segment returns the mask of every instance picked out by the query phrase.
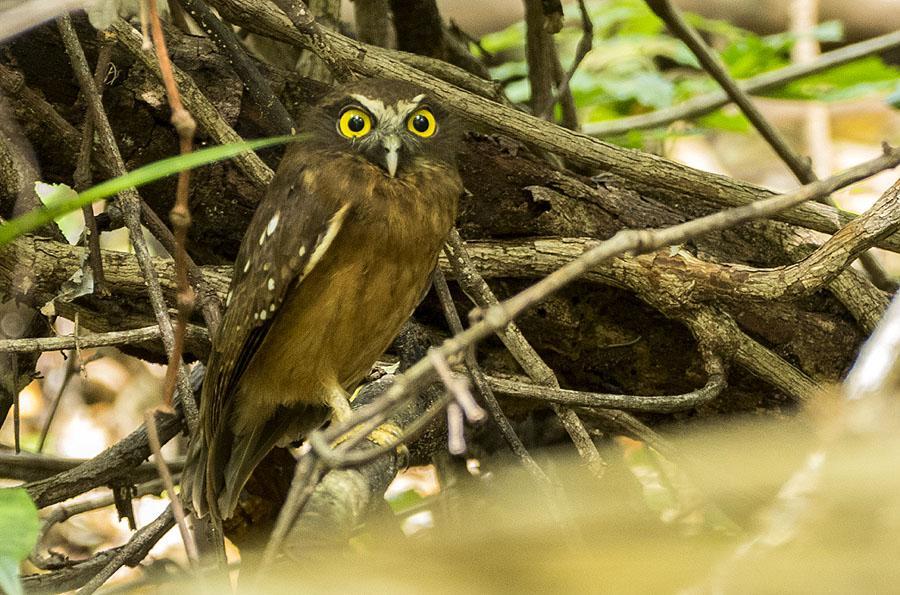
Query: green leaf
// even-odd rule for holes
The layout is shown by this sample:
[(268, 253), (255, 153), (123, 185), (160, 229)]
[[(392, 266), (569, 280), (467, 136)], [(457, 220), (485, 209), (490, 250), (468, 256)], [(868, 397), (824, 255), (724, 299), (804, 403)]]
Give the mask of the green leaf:
[[(72, 200), (78, 195), (75, 190), (64, 184), (50, 184), (42, 182), (35, 182), (35, 192), (43, 204), (49, 208), (67, 200)], [(75, 211), (54, 219), (69, 242), (74, 244), (84, 229), (84, 217), (80, 211)]]
[(19, 564), (30, 552), (37, 540), (39, 529), (39, 519), (37, 509), (26, 491), (20, 488), (0, 489), (0, 560), (0, 590), (11, 595), (18, 595), (23, 592), (19, 578)]
[(248, 151), (283, 143), (300, 140), (301, 135), (276, 137), (216, 146), (165, 159), (146, 165), (126, 174), (99, 184), (75, 196), (61, 199), (52, 194), (44, 198), (44, 202), (51, 206), (32, 210), (0, 226), (0, 246), (5, 244), (22, 235), (39, 228), (56, 218), (99, 200), (110, 197), (126, 189), (140, 186), (189, 169), (230, 158)]

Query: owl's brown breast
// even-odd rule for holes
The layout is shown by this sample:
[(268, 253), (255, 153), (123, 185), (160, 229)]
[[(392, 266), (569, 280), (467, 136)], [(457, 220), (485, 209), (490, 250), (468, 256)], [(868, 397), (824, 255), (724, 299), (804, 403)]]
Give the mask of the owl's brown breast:
[[(337, 385), (348, 391), (354, 388), (388, 346), (429, 287), (431, 271), (456, 214), (456, 203), (462, 188), (456, 173), (442, 166), (421, 163), (416, 174), (391, 179), (373, 167), (360, 193), (354, 196), (343, 225), (319, 263), (303, 282), (290, 290), (264, 340), (239, 382), (232, 427), (238, 434), (273, 414), (279, 406), (324, 403), (330, 389)], [(316, 195), (346, 190), (348, 176), (333, 178), (317, 173)]]

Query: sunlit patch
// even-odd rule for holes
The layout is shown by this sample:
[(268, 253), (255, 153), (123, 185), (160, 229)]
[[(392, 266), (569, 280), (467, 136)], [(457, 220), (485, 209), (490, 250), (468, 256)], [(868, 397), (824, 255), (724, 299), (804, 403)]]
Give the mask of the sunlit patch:
[(129, 382), (131, 376), (128, 370), (120, 363), (111, 357), (102, 357), (102, 358), (89, 362), (84, 366), (84, 370), (87, 377), (93, 382), (99, 384), (115, 393), (119, 392), (125, 384)]
[(95, 456), (108, 447), (108, 437), (106, 433), (90, 415), (88, 411), (77, 411), (60, 430), (59, 435), (55, 441), (60, 455), (78, 458), (89, 458)]
[(43, 393), (40, 381), (34, 380), (19, 392), (19, 413), (22, 418), (31, 418), (39, 415), (43, 405)]
[(403, 533), (407, 536), (413, 535), (424, 530), (430, 529), (434, 527), (434, 518), (431, 511), (426, 510), (412, 514), (403, 520), (401, 527)]

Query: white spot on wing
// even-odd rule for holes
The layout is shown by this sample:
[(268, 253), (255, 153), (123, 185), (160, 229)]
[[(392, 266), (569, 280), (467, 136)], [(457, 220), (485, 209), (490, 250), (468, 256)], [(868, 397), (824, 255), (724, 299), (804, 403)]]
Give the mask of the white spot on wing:
[(305, 255), (306, 251), (306, 247), (305, 245), (301, 245), (298, 251), (298, 256), (302, 258)]
[(267, 226), (266, 231), (266, 235), (271, 236), (274, 232), (277, 227), (280, 217), (280, 211), (276, 211), (270, 220)]
[(231, 290), (229, 290), (226, 296), (225, 304), (227, 308), (230, 304), (233, 294)]
[(263, 308), (258, 314), (260, 320), (266, 320), (268, 314), (266, 310), (264, 309)]
[(246, 261), (244, 266), (243, 268), (243, 272), (246, 273), (248, 272), (250, 264), (250, 260)]
[(258, 242), (260, 246), (262, 246), (266, 237), (266, 230), (263, 230), (263, 231), (260, 236)]
[(267, 282), (267, 286), (270, 291), (274, 291), (275, 287), (275, 282), (274, 278), (270, 277)]

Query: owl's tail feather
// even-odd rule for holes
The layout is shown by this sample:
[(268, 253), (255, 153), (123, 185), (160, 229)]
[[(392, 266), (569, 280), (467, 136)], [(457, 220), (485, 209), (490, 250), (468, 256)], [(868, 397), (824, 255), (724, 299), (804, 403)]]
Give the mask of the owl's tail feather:
[(209, 512), (205, 495), (206, 489), (206, 475), (208, 452), (205, 439), (202, 433), (190, 441), (181, 482), (183, 501), (190, 503), (196, 516), (202, 518)]
[(249, 433), (233, 434), (224, 423), (211, 444), (202, 430), (190, 443), (182, 479), (182, 490), (185, 502), (190, 502), (196, 515), (201, 518), (210, 513), (217, 527), (223, 519), (231, 518), (237, 506), (241, 492), (254, 470), (276, 444), (301, 438), (311, 430), (322, 424), (327, 417), (327, 408), (304, 405), (291, 408), (280, 408), (274, 416), (265, 423), (254, 427)]
[(218, 511), (222, 518), (229, 518), (236, 508), (241, 491), (249, 479), (256, 467), (265, 457), (276, 443), (280, 434), (276, 417), (265, 424), (254, 428), (250, 433), (235, 435), (233, 441), (231, 451), (223, 471), (224, 483), (217, 499)]
[(257, 426), (249, 433), (233, 435), (230, 452), (218, 476), (224, 478), (224, 483), (218, 493), (217, 504), (219, 513), (223, 519), (231, 516), (236, 508), (241, 491), (255, 469), (275, 445), (302, 438), (311, 430), (321, 425), (327, 417), (327, 409), (303, 404), (293, 407), (280, 407), (272, 418), (264, 424)]

